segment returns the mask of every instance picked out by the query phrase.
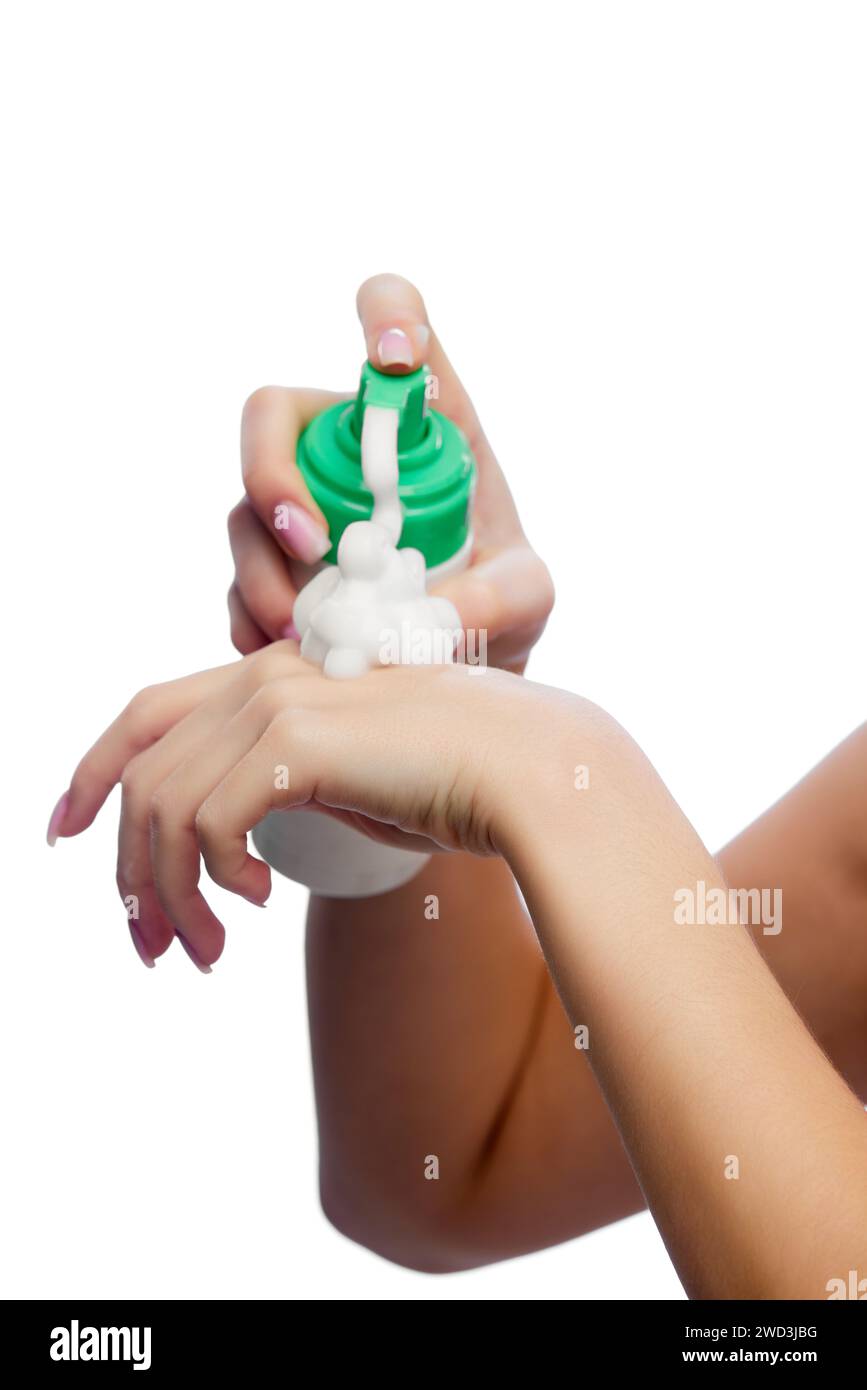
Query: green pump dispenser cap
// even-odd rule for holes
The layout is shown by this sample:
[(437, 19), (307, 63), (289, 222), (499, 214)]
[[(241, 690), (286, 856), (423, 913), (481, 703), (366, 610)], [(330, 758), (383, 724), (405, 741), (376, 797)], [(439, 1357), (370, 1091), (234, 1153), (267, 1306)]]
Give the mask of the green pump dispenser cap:
[(331, 406), (314, 419), (298, 440), (297, 463), (308, 487), (329, 523), (332, 547), (324, 559), (335, 564), (337, 547), (345, 527), (354, 521), (370, 519), (374, 499), (364, 483), (361, 464), (361, 436), (364, 412), (369, 405), (395, 409), (399, 412), (398, 435), (399, 495), (403, 510), (403, 528), (399, 545), (420, 549), (429, 569), (443, 563), (460, 550), (468, 538), (476, 467), (469, 445), (460, 428), (428, 404), (430, 372), (427, 366), (402, 376), (386, 375), (365, 362), (356, 399)]

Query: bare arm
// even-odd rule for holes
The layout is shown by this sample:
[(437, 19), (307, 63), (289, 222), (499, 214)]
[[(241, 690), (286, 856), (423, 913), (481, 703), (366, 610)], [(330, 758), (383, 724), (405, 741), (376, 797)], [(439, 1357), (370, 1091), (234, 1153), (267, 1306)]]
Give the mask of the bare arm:
[[(269, 869), (248, 853), (246, 834), (269, 811), (313, 804), (339, 817), (363, 817), (374, 838), (505, 858), (527, 898), (547, 964), (572, 1025), (588, 1031), (588, 1057), (652, 1210), (688, 1290), (698, 1296), (818, 1297), (867, 1258), (867, 1120), (857, 1099), (811, 1037), (737, 918), (678, 917), (679, 896), (699, 887), (727, 902), (724, 877), (636, 745), (604, 712), (575, 697), (493, 670), (480, 680), (464, 667), (394, 668), (346, 682), (324, 680), (286, 641), (228, 667), (144, 692), (101, 737), (76, 769), (59, 834), (73, 835), (90, 823), (115, 780), (123, 779), (118, 887), (139, 901), (141, 938), (164, 922), (204, 970), (221, 955), (225, 930), (200, 889), (200, 858), (214, 883), (259, 903), (269, 894)], [(468, 986), (420, 951), (402, 984), (410, 997), (398, 1020), (380, 986), (394, 962), (346, 955), (339, 966), (366, 1008), (362, 1026), (344, 1027), (338, 1008), (313, 1021), (315, 1046), (363, 1079), (362, 1104), (327, 1095), (324, 1162), (332, 1208), (357, 1236), (366, 1209), (377, 1249), (428, 1268), (454, 1268), (566, 1235), (597, 1198), (579, 1191), (569, 1114), (574, 1096), (558, 1088), (543, 1004), (496, 957)], [(836, 835), (821, 827), (811, 838), (831, 856), (815, 860), (837, 942), (845, 940), (863, 884), (858, 836), (845, 815)], [(832, 816), (859, 802), (845, 755), (811, 781)], [(426, 1199), (442, 1225), (436, 1255), (419, 1255), (424, 1224), (404, 1216)], [(415, 990), (428, 969), (443, 1022)], [(575, 762), (591, 767), (592, 791), (573, 788)], [(388, 1037), (389, 1051), (365, 1052), (363, 1038)], [(516, 1048), (505, 998), (514, 998), (520, 1043)], [(276, 764), (293, 769), (288, 786), (274, 784)], [(418, 1178), (420, 1195), (411, 1189), (420, 1160), (438, 1171)], [(404, 1211), (382, 1210), (395, 1190)], [(463, 1030), (463, 1055), (449, 1044)]]
[[(320, 1131), (323, 1200), (330, 1218), (346, 1233), (401, 1262), (429, 1269), (454, 1269), (498, 1259), (571, 1238), (638, 1209), (644, 1201), (584, 1052), (578, 1049), (506, 864), (456, 854), (435, 858), (421, 876), (398, 892), (360, 903), (312, 899), (308, 923), (309, 998)], [(863, 727), (717, 857), (731, 887), (782, 889), (785, 928), (778, 934), (755, 933), (756, 945), (814, 1034), (858, 1095), (867, 1096), (867, 730)], [(422, 1181), (423, 1157), (432, 1151), (449, 1154), (448, 1180)], [(439, 899), (439, 920), (424, 916), (430, 893)]]
[[(708, 891), (727, 892), (723, 876), (638, 750), (605, 736), (595, 747), (599, 790), (593, 804), (565, 801), (546, 765), (530, 798), (530, 811), (508, 829), (502, 842), (525, 891), (569, 1016), (589, 1025), (592, 1043), (588, 1054), (630, 1153), (647, 1199), (687, 1291), (694, 1297), (823, 1298), (829, 1283), (867, 1260), (867, 1119), (860, 1104), (819, 1049), (758, 954), (744, 926), (678, 923), (672, 914), (673, 897), (681, 888), (703, 883)], [(541, 828), (542, 808), (557, 812), (558, 833), (552, 837)]]

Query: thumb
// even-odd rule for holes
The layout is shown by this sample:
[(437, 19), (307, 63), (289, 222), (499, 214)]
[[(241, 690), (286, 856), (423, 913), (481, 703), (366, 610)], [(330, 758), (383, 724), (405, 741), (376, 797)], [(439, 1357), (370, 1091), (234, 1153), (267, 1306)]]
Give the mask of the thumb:
[(510, 630), (521, 631), (529, 627), (544, 626), (554, 602), (553, 585), (547, 567), (526, 543), (521, 542), (479, 559), (466, 570), (443, 581), (434, 588), (434, 593), (451, 601), (457, 610), (464, 629), (485, 634), (486, 641), (494, 641)]

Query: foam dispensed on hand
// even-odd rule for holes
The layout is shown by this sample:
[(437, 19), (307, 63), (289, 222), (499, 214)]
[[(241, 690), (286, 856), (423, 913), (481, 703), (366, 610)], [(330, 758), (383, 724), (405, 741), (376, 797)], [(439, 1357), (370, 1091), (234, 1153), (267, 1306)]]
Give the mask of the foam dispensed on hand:
[(321, 570), (297, 596), (292, 618), (301, 638), (301, 655), (321, 666), (328, 677), (347, 678), (363, 674), (373, 666), (389, 664), (428, 664), (451, 659), (460, 625), (459, 615), (450, 601), (426, 594), (426, 563), (420, 551), (411, 548), (397, 549), (402, 529), (402, 511), (398, 489), (398, 411), (370, 405), (365, 413), (361, 448), (364, 482), (375, 500), (371, 520), (351, 523), (344, 531), (338, 547), (337, 564)]

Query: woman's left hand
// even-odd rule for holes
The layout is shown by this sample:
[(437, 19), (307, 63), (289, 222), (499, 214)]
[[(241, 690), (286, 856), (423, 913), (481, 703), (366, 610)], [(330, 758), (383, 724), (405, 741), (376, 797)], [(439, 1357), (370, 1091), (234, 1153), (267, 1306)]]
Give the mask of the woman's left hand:
[[(377, 275), (363, 283), (356, 300), (370, 362), (382, 371), (400, 373), (428, 364), (437, 385), (436, 407), (462, 428), (477, 460), (478, 476), (473, 505), (474, 549), (467, 569), (442, 581), (434, 590), (454, 603), (464, 629), (484, 636), (487, 665), (522, 672), (532, 648), (543, 632), (555, 598), (549, 570), (527, 541), (510, 489), (472, 403), (430, 323), (422, 296), (414, 285), (397, 275)], [(319, 412), (340, 398), (336, 394), (271, 386), (258, 389), (248, 400), (242, 420), (242, 468), (246, 493), (229, 516), (229, 536), (236, 570), (229, 596), (232, 640), (245, 655), (282, 636), (294, 636), (290, 621), (298, 589), (310, 575), (297, 564), (312, 565), (328, 548), (325, 519), (306, 486), (296, 464), (296, 444), (301, 432)], [(293, 520), (288, 528), (275, 530), (275, 514), (288, 505)]]

